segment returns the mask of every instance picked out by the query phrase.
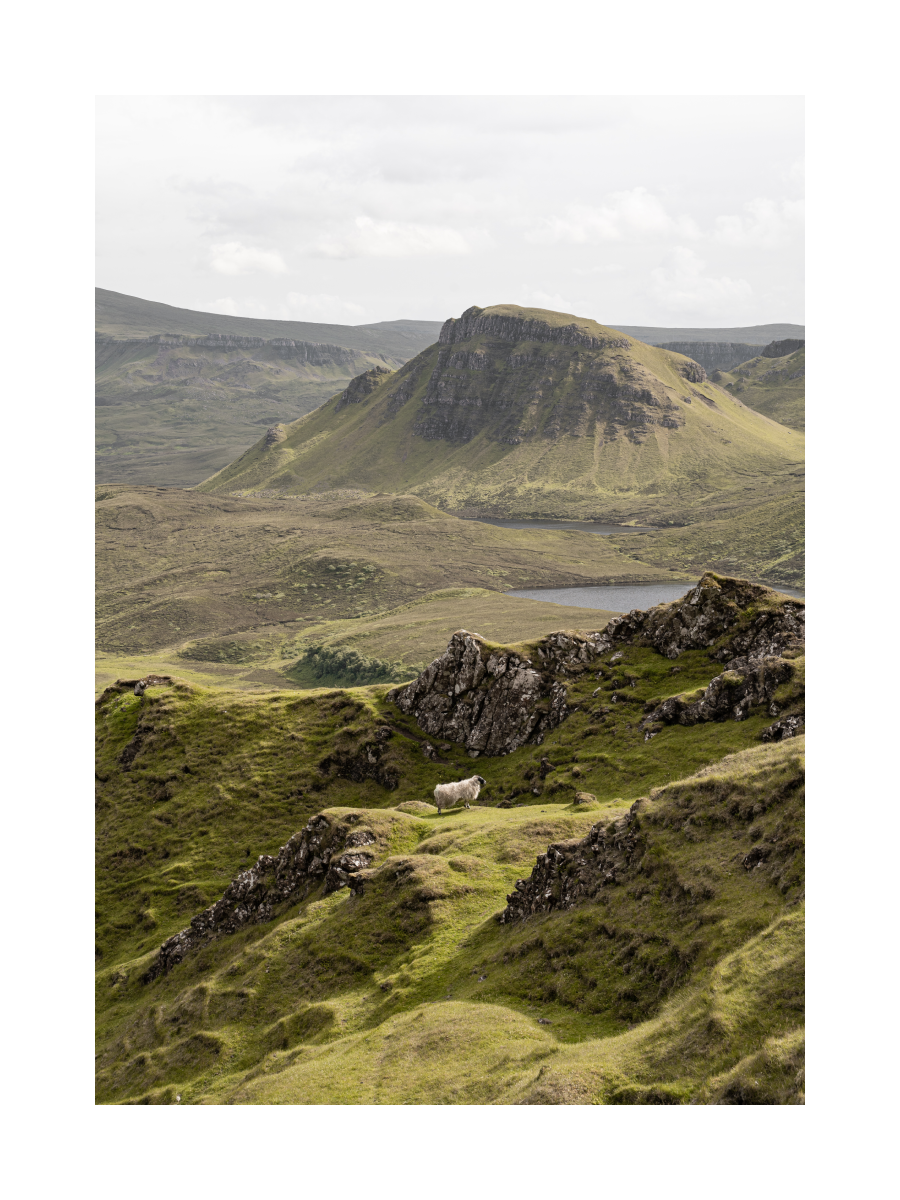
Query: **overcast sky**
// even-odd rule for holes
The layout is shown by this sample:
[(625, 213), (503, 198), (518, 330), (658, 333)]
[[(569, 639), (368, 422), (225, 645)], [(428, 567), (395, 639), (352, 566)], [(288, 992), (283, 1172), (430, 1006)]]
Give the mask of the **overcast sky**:
[(105, 97), (98, 102), (98, 285), (172, 305), (246, 316), (359, 324), (401, 318), (447, 319), (473, 304), (518, 303), (576, 313), (609, 324), (720, 326), (803, 321), (803, 106), (797, 97), (650, 98), (578, 97)]

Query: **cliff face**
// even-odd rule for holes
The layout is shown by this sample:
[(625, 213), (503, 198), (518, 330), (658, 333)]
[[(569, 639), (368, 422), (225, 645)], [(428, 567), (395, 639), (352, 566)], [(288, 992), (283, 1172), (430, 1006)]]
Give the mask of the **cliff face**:
[[(645, 439), (649, 425), (675, 430), (684, 425), (678, 407), (661, 380), (628, 353), (632, 340), (582, 327), (576, 323), (556, 325), (537, 319), (498, 314), (471, 308), (458, 319), (447, 320), (442, 330), (436, 364), (428, 374), (421, 412), (412, 431), (426, 439), (467, 443), (483, 432), (493, 441), (515, 446), (535, 436), (555, 440), (567, 435), (582, 436), (601, 421), (607, 440), (623, 435), (638, 441)], [(394, 397), (402, 403), (424, 380), (409, 371)], [(706, 376), (696, 363), (680, 363), (678, 369), (685, 378), (700, 383)]]
[(683, 355), (702, 365), (705, 370), (710, 373), (715, 370), (727, 370), (764, 352), (759, 346), (744, 343), (716, 342), (673, 341), (659, 344), (659, 348)]
[(601, 635), (555, 633), (540, 642), (530, 658), (501, 648), (493, 650), (478, 636), (462, 630), (454, 634), (446, 651), (412, 684), (389, 692), (388, 696), (404, 713), (412, 715), (421, 729), (428, 734), (463, 744), (471, 755), (506, 755), (527, 742), (540, 743), (546, 732), (561, 723), (568, 714), (565, 685), (556, 676), (583, 670), (596, 654), (595, 646)]

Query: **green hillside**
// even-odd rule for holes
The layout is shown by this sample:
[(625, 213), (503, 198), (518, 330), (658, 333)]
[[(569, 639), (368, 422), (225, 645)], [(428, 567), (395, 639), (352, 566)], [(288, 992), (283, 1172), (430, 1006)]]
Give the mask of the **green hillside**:
[(585, 318), (502, 304), (485, 310), (475, 308), (445, 325), (439, 341), (359, 398), (337, 397), (285, 429), (277, 444), (261, 440), (237, 460), (199, 486), (206, 493), (301, 495), (339, 487), (410, 493), (457, 513), (522, 517), (561, 517), (661, 524), (691, 523), (745, 494), (757, 504), (796, 489), (794, 472), (803, 461), (803, 436), (759, 416), (706, 379), (703, 369), (684, 357), (646, 345)]
[(783, 425), (801, 431), (805, 429), (805, 347), (779, 357), (757, 356), (726, 372), (716, 372), (713, 377), (720, 385), (750, 408), (767, 416)]
[(131, 483), (173, 487), (191, 486), (233, 459), (266, 429), (279, 422), (290, 422), (316, 408), (339, 388), (345, 388), (353, 376), (372, 367), (397, 368), (401, 361), (334, 346), (277, 347), (272, 345), (209, 344), (205, 339), (174, 338), (160, 341), (98, 341), (96, 347), (95, 399), (96, 441), (96, 476), (99, 483)]
[[(799, 1104), (803, 1096), (803, 737), (775, 740), (777, 728), (803, 731), (802, 604), (741, 582), (708, 576), (685, 601), (628, 617), (602, 636), (567, 633), (506, 647), (459, 635), (443, 655), (463, 689), (481, 686), (487, 703), (521, 659), (542, 664), (542, 688), (566, 701), (546, 735), (476, 764), (488, 784), (474, 806), (439, 815), (428, 802), (435, 783), (473, 773), (471, 742), (429, 736), (385, 686), (252, 695), (160, 679), (140, 698), (126, 682), (106, 689), (97, 705), (97, 1098), (100, 1103), (470, 1104), (475, 1103)], [(458, 670), (472, 649), (493, 674), (485, 685), (466, 684)]]

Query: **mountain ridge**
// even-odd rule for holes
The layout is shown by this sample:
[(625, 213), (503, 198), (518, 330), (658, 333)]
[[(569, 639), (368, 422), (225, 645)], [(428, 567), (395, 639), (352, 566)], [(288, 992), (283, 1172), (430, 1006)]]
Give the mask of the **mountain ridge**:
[(778, 490), (777, 478), (802, 462), (802, 436), (758, 415), (709, 380), (701, 365), (683, 356), (651, 346), (587, 318), (503, 304), (486, 309), (472, 308), (443, 326), (440, 339), (351, 405), (338, 396), (288, 427), (273, 454), (262, 439), (235, 462), (197, 486), (200, 491), (297, 495), (334, 487), (354, 487), (369, 491), (405, 491), (462, 515), (569, 518), (680, 524), (698, 505), (759, 480)]

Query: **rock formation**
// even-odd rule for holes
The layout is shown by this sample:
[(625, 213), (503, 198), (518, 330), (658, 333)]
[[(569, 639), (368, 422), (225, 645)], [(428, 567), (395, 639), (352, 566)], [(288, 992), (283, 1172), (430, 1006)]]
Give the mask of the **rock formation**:
[(352, 812), (343, 817), (321, 812), (313, 817), (303, 830), (293, 835), (276, 856), (260, 855), (254, 866), (240, 873), (231, 883), (217, 902), (192, 919), (190, 925), (164, 942), (145, 979), (149, 982), (219, 935), (232, 933), (246, 925), (271, 920), (275, 906), (292, 899), (302, 900), (312, 888), (324, 882), (325, 895), (349, 885), (352, 876), (370, 865), (376, 855), (368, 848), (377, 845), (377, 837), (371, 829), (357, 826), (363, 815)]
[(406, 714), (412, 714), (420, 728), (427, 734), (463, 744), (472, 756), (508, 754), (527, 742), (541, 743), (546, 732), (560, 724), (568, 714), (565, 685), (556, 676), (582, 671), (595, 656), (599, 634), (554, 633), (538, 643), (532, 657), (488, 646), (480, 636), (461, 629), (453, 635), (446, 651), (412, 683), (387, 695)]

